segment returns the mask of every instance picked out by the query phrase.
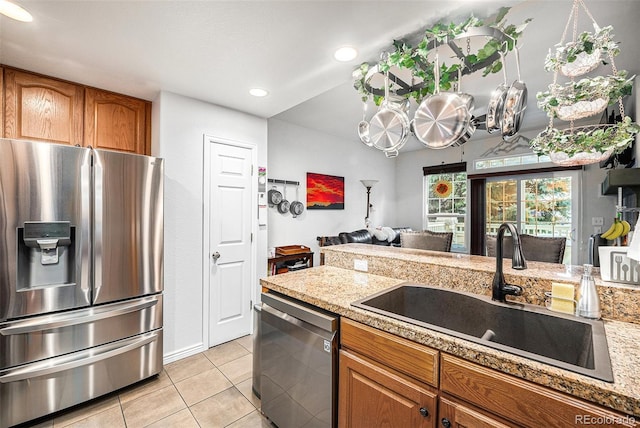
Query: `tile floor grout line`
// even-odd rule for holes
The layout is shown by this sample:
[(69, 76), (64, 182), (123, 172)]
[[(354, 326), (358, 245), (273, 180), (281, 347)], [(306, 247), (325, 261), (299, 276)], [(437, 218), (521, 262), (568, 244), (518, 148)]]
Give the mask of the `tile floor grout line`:
[[(174, 380), (166, 369), (167, 365), (162, 366), (164, 373), (169, 380), (169, 384), (164, 387), (172, 386), (177, 393), (185, 407), (152, 423), (156, 423), (187, 409), (193, 421), (199, 428), (205, 428), (202, 422), (198, 421), (192, 411), (192, 408), (203, 401), (223, 392), (227, 391), (231, 388), (245, 400), (250, 404), (252, 410), (224, 426), (227, 427), (246, 417), (255, 411), (258, 416), (268, 421), (261, 410), (261, 406), (257, 406), (253, 401), (253, 397), (259, 400), (253, 393), (253, 389), (249, 389), (249, 396), (244, 395), (240, 389), (239, 385), (252, 380), (252, 374), (247, 378), (237, 382), (232, 381), (232, 379), (219, 368), (223, 366), (248, 356), (253, 356), (253, 350), (243, 344), (237, 339), (225, 343), (234, 343), (238, 345), (246, 352), (222, 364), (218, 365), (208, 356), (207, 351), (216, 348), (215, 346), (208, 349), (200, 353), (222, 376), (231, 386), (188, 406), (185, 399), (178, 389)], [(154, 375), (154, 379), (148, 378), (140, 382), (140, 386), (132, 385), (123, 388), (114, 394), (117, 399), (117, 405), (120, 411), (125, 428), (131, 427), (131, 421), (127, 421), (124, 410), (123, 394), (134, 391), (138, 388), (146, 387), (159, 379), (162, 372), (157, 375)], [(141, 399), (162, 389), (162, 388), (151, 391), (147, 390), (141, 395), (133, 399), (129, 399), (126, 403), (131, 403), (137, 400)], [(66, 426), (71, 427), (94, 416), (105, 412), (112, 409), (110, 408), (98, 413), (89, 414), (85, 417)], [(52, 417), (45, 421), (48, 427), (55, 428), (55, 418)], [(177, 382), (181, 382), (199, 374), (197, 373)], [(110, 394), (106, 394), (103, 398)]]

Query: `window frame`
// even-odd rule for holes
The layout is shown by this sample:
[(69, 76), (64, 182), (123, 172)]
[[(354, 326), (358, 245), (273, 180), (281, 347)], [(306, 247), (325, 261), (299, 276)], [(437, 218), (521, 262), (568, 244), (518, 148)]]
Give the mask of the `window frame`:
[[(502, 170), (490, 172), (489, 171), (473, 174), (468, 174), (470, 197), (470, 254), (475, 255), (485, 255), (486, 196), (486, 180), (495, 177), (502, 177), (507, 176), (514, 177), (548, 173), (574, 171), (584, 171), (583, 166), (572, 166), (566, 167), (556, 166), (554, 167), (532, 168), (517, 170)], [(577, 224), (577, 228), (572, 237), (574, 250), (572, 247), (572, 260), (577, 260), (578, 255), (574, 256), (573, 251), (579, 252), (577, 238), (580, 234), (581, 230), (581, 219), (578, 213)], [(580, 173), (576, 173), (577, 178), (576, 182), (579, 187), (576, 188), (576, 196), (582, 191), (582, 177)], [(582, 212), (582, 207), (577, 205), (576, 210)]]
[[(581, 176), (579, 171), (564, 170), (549, 172), (540, 172), (533, 170), (511, 175), (491, 177), (485, 180), (485, 196), (488, 183), (511, 179), (516, 181), (516, 199), (517, 209), (515, 225), (519, 232), (523, 233), (522, 229), (525, 223), (523, 216), (525, 207), (522, 205), (524, 200), (522, 193), (522, 184), (524, 180), (536, 179), (569, 177), (571, 180), (571, 214), (570, 231), (567, 244), (567, 249), (570, 249), (570, 261), (578, 260), (579, 254), (579, 246), (576, 238), (580, 236), (581, 226), (580, 208), (581, 182)], [(486, 219), (483, 228), (486, 234)]]
[[(467, 162), (458, 162), (460, 163), (444, 164), (436, 166), (423, 167), (423, 177), (422, 204), (423, 208), (422, 217), (422, 226), (423, 230), (427, 230), (429, 225), (428, 218), (428, 199), (429, 201), (428, 193), (429, 191), (428, 176), (432, 175), (449, 174), (464, 173), (467, 175), (466, 182), (465, 213), (463, 217), (465, 230), (464, 237), (465, 246), (461, 247), (452, 247), (451, 252), (464, 253), (469, 253), (470, 247), (470, 215), (469, 211), (470, 193), (470, 185), (467, 167)], [(442, 216), (453, 216), (451, 214)], [(459, 214), (455, 217), (461, 217)]]

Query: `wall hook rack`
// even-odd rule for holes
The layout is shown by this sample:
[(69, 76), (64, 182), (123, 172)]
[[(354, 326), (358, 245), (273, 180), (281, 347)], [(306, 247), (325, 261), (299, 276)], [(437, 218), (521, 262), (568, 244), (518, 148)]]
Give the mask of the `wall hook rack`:
[(299, 186), (301, 182), (297, 181), (293, 181), (277, 179), (268, 179), (267, 181), (270, 183), (280, 184), (289, 185), (294, 185)]

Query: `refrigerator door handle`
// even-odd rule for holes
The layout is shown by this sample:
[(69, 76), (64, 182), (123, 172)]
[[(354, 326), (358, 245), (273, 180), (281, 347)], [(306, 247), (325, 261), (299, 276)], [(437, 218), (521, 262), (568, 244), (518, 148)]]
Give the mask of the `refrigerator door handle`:
[(43, 331), (49, 330), (81, 324), (86, 324), (94, 321), (119, 316), (124, 314), (141, 310), (155, 305), (159, 302), (156, 297), (151, 297), (140, 301), (132, 302), (126, 302), (101, 308), (94, 308), (85, 310), (89, 314), (85, 316), (81, 313), (76, 312), (71, 315), (67, 314), (57, 316), (53, 315), (35, 320), (26, 320), (0, 329), (0, 335), (5, 336)]
[(86, 350), (76, 355), (68, 355), (32, 364), (16, 369), (10, 369), (4, 374), (0, 374), (0, 383), (8, 383), (20, 381), (60, 372), (83, 366), (92, 364), (130, 351), (141, 347), (158, 339), (158, 332), (153, 332), (139, 337), (113, 343), (96, 348)]

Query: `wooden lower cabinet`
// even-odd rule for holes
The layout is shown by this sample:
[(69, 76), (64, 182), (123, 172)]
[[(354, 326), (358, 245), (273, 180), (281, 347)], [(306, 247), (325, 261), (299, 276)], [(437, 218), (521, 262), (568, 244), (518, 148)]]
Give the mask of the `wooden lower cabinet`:
[(481, 409), (511, 422), (518, 426), (537, 428), (560, 428), (584, 425), (615, 427), (637, 426), (635, 420), (624, 415), (542, 386), (470, 362), (447, 354), (441, 355), (440, 392), (456, 397)]
[(640, 426), (636, 420), (625, 415), (517, 377), (506, 374), (445, 353), (354, 321), (341, 318), (341, 344), (339, 372), (339, 401), (338, 416), (340, 428), (366, 428), (387, 427), (391, 428), (458, 427), (474, 428), (497, 427), (563, 428), (576, 426), (623, 427)]
[(406, 427), (419, 428), (436, 427), (437, 393), (420, 385), (408, 381), (397, 374), (361, 357), (347, 351), (340, 351), (339, 372), (339, 427), (344, 428)]

